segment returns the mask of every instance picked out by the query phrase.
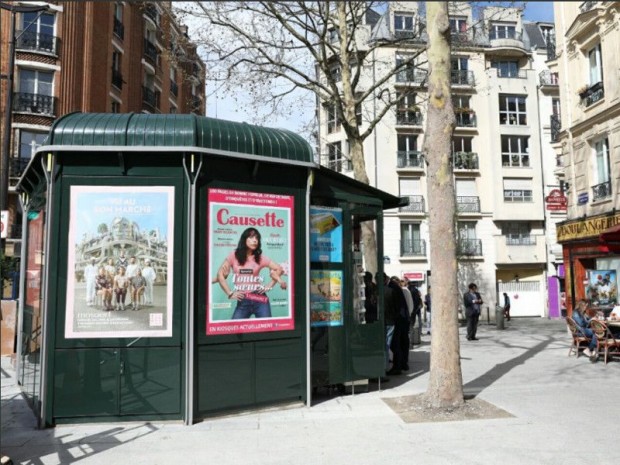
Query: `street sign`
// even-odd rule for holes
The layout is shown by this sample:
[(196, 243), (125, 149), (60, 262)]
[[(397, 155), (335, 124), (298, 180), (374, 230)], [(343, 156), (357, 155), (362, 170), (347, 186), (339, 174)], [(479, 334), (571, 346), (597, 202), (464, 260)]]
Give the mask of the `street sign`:
[(552, 211), (567, 211), (567, 198), (560, 189), (553, 189), (545, 199), (546, 205), (547, 210)]
[(7, 237), (8, 228), (9, 212), (8, 210), (3, 210), (1, 211), (0, 232), (0, 238), (2, 239), (6, 239)]

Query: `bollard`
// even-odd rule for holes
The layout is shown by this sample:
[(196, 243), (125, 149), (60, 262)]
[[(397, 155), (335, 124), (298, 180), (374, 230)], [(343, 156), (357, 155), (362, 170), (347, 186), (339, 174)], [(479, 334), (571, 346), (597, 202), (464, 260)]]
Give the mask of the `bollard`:
[(504, 308), (498, 305), (496, 307), (496, 315), (495, 313), (496, 325), (497, 329), (503, 330), (505, 328), (504, 325)]

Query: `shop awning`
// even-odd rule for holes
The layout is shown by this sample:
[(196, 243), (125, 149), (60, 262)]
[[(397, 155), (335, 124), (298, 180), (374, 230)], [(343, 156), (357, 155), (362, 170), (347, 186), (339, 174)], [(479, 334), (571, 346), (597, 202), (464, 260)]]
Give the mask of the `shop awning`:
[(610, 251), (620, 253), (620, 224), (608, 228), (599, 235), (599, 242), (607, 246)]

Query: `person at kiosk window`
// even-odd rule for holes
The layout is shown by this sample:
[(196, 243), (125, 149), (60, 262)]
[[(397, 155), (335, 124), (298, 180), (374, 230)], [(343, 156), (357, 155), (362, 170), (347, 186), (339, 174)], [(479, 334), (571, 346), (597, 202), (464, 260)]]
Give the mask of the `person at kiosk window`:
[[(256, 228), (250, 227), (243, 232), (236, 248), (225, 259), (221, 265), (213, 282), (218, 282), (228, 299), (238, 301), (231, 319), (247, 319), (253, 315), (257, 318), (267, 318), (272, 316), (269, 299), (266, 294), (278, 283), (282, 289), (287, 289), (287, 283), (281, 278), (285, 271), (279, 264), (262, 254), (260, 233)], [(269, 269), (270, 282), (266, 285), (259, 274), (264, 267)], [(229, 287), (227, 279), (232, 269), (233, 275), (233, 288)], [(247, 279), (248, 275), (256, 278), (249, 284)]]
[(598, 357), (598, 353), (596, 351), (597, 343), (597, 339), (596, 335), (590, 327), (590, 322), (591, 318), (588, 317), (586, 313), (587, 307), (587, 302), (584, 300), (580, 300), (575, 307), (572, 314), (572, 318), (578, 327), (579, 331), (586, 337), (590, 338), (590, 342), (588, 347), (584, 349), (584, 353), (589, 357), (591, 361), (596, 361)]

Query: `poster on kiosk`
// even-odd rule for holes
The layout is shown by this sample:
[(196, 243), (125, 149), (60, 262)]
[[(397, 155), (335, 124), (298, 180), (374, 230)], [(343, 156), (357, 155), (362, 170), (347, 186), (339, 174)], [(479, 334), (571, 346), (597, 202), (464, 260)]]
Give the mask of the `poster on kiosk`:
[(294, 250), (294, 196), (225, 189), (213, 188), (208, 191), (208, 286), (206, 335), (251, 333), (289, 330), (294, 330), (293, 288)]

